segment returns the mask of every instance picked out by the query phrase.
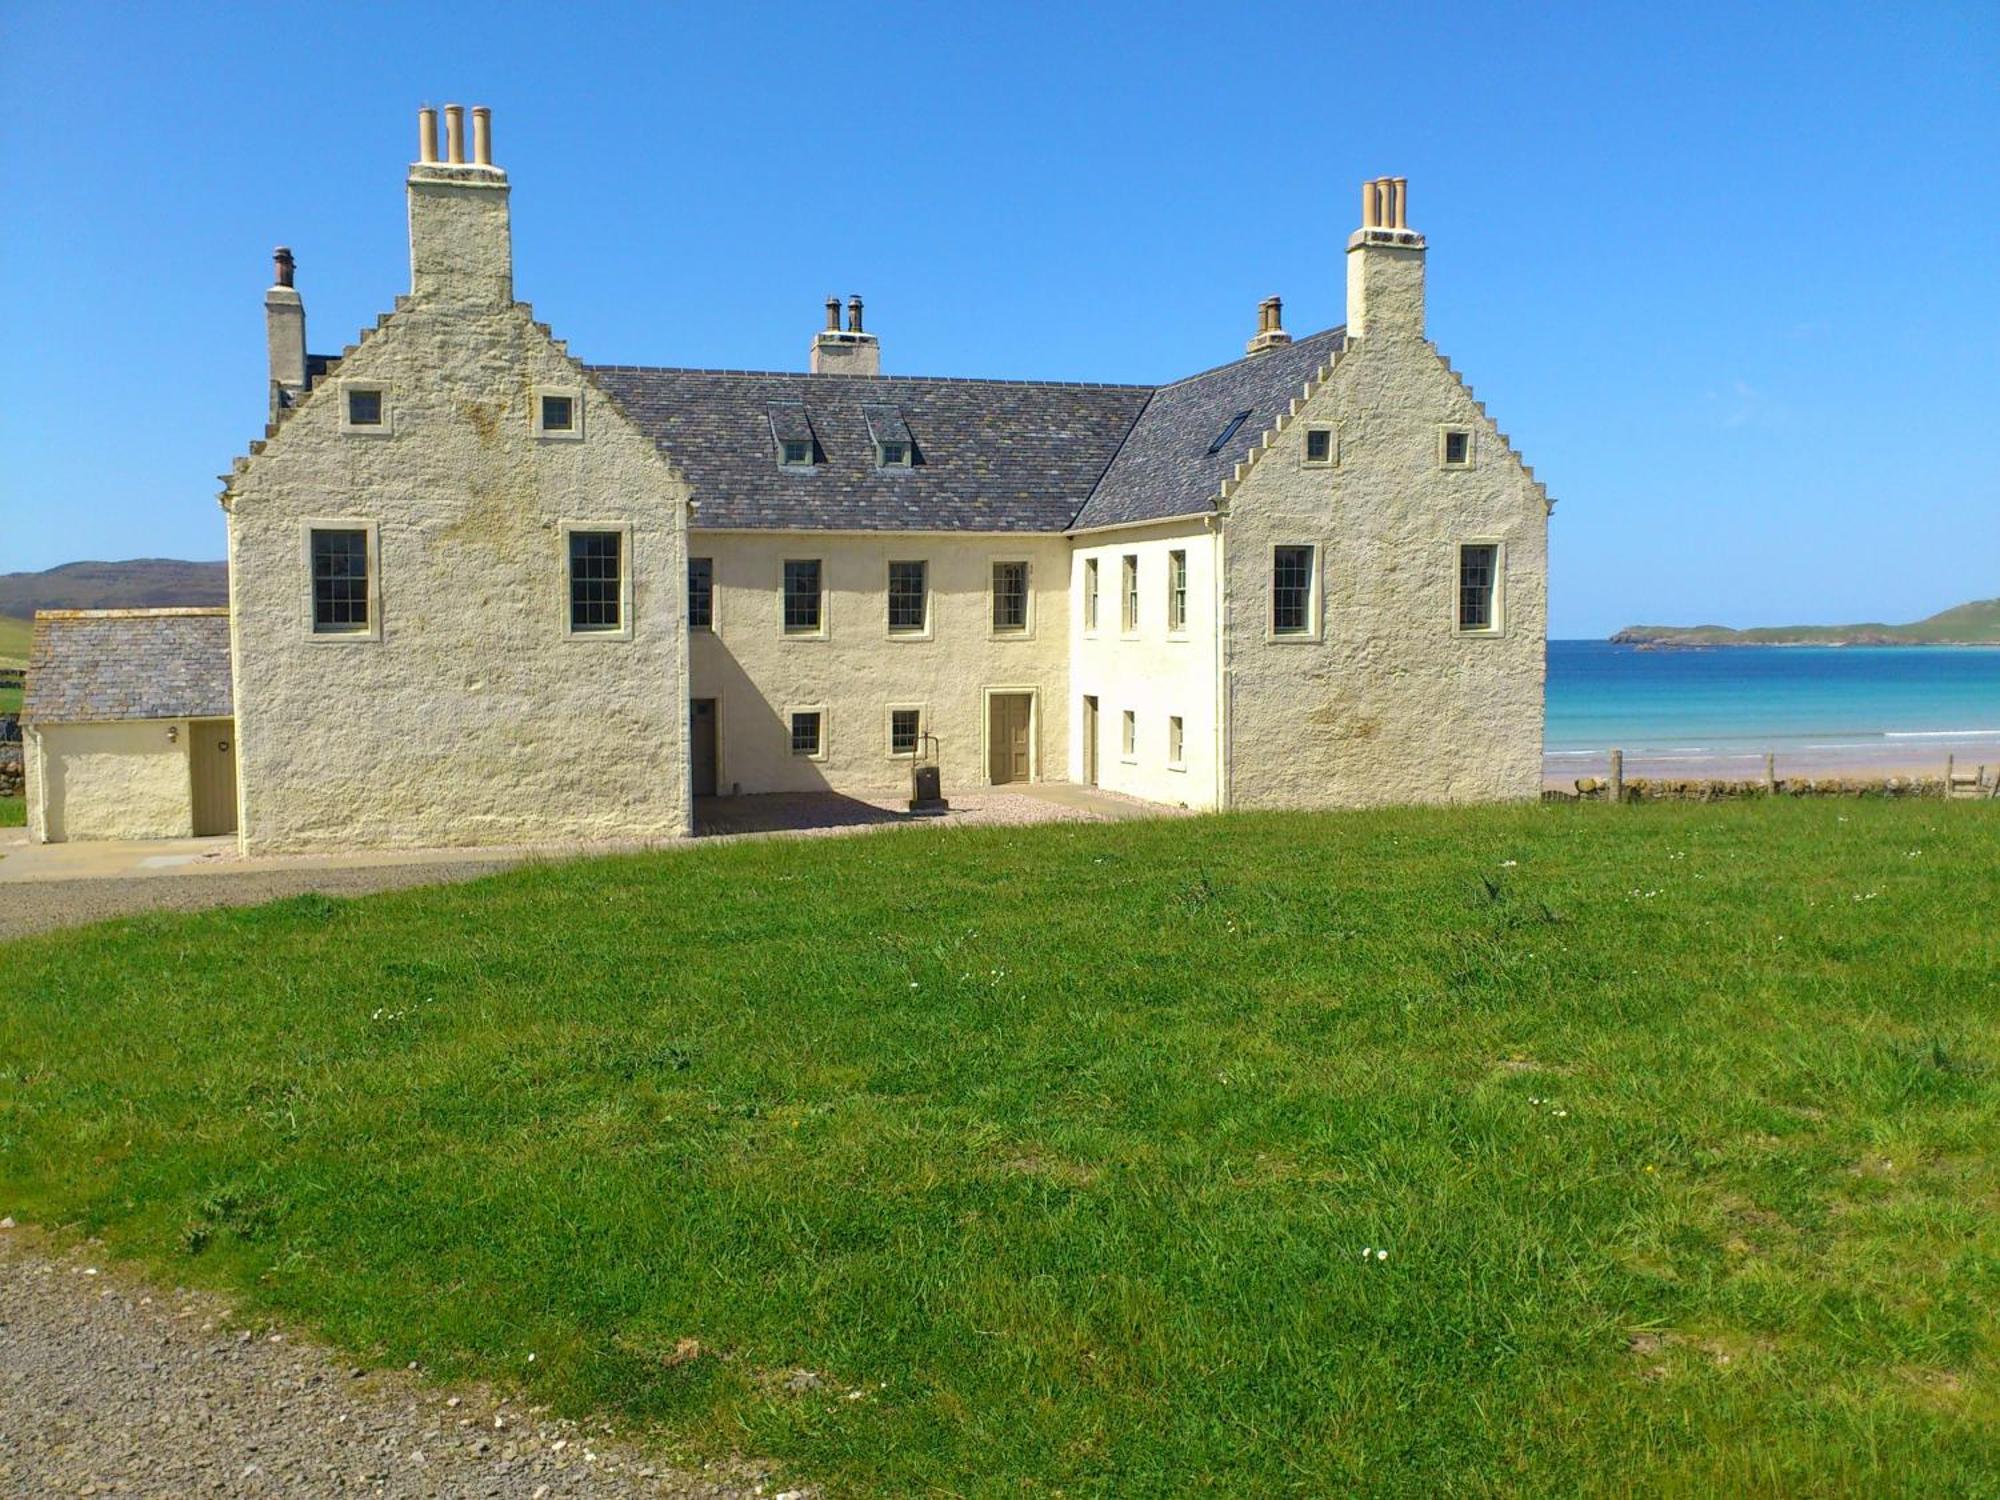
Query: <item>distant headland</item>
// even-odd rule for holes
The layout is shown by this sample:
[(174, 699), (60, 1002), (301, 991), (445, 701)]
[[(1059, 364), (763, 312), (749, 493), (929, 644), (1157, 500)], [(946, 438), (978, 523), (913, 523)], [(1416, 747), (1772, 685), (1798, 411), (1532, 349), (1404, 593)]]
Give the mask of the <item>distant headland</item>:
[(1612, 643), (1648, 646), (1825, 645), (2000, 645), (2000, 598), (1965, 603), (1916, 622), (1899, 625), (1872, 623), (1832, 626), (1786, 626), (1739, 629), (1715, 625), (1684, 627), (1630, 625), (1610, 637)]

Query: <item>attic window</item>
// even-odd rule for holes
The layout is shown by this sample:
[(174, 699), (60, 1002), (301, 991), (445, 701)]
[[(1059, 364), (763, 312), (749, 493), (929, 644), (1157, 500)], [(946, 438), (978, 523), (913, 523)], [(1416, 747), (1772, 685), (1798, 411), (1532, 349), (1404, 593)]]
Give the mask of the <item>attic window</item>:
[(350, 433), (387, 436), (391, 433), (391, 407), (387, 386), (378, 381), (341, 381), (339, 415), (341, 430)]
[(1241, 427), (1251, 414), (1249, 409), (1236, 413), (1207, 449), (1208, 455), (1214, 455), (1222, 451), (1227, 444), (1235, 437)]
[(583, 411), (580, 391), (571, 387), (543, 387), (535, 391), (532, 404), (533, 428), (537, 438), (555, 440), (580, 440), (583, 435)]
[(908, 427), (898, 407), (886, 404), (866, 404), (862, 409), (874, 447), (877, 467), (885, 469), (905, 469), (913, 467), (916, 462), (916, 447)]
[(1444, 428), (1440, 430), (1439, 449), (1439, 464), (1446, 468), (1470, 468), (1473, 464), (1473, 440), (1471, 430), (1462, 428)]
[(812, 426), (803, 402), (773, 402), (768, 409), (768, 419), (779, 465), (783, 467), (809, 470), (814, 467), (818, 451)]

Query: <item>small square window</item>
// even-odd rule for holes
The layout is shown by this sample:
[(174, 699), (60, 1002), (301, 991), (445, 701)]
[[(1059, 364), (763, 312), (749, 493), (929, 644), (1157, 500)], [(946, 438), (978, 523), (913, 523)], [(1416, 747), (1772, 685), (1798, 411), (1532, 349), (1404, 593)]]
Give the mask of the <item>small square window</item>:
[(895, 441), (885, 441), (879, 444), (879, 464), (886, 468), (911, 467), (911, 445), (905, 442)]
[(1304, 462), (1313, 465), (1330, 465), (1334, 459), (1334, 431), (1328, 427), (1312, 427), (1305, 432)]
[(819, 711), (794, 711), (790, 717), (790, 749), (792, 755), (807, 758), (819, 758), (823, 752), (822, 716)]
[(706, 557), (690, 557), (688, 563), (687, 624), (691, 631), (712, 631), (714, 627), (713, 604), (713, 559)]
[(1168, 746), (1168, 763), (1170, 769), (1184, 769), (1184, 722), (1182, 716), (1175, 715), (1169, 717)]
[(913, 756), (917, 751), (920, 732), (920, 709), (910, 708), (906, 709), (892, 709), (890, 716), (890, 752), (892, 756)]
[(381, 389), (352, 387), (346, 391), (347, 403), (347, 424), (352, 427), (381, 427), (384, 421), (384, 394)]
[(1472, 466), (1473, 444), (1471, 431), (1464, 429), (1449, 428), (1442, 430), (1440, 437), (1440, 463), (1444, 468), (1467, 468)]
[(574, 429), (575, 404), (573, 397), (549, 395), (541, 398), (541, 423), (543, 430), (551, 432), (568, 432)]
[(800, 439), (785, 439), (781, 445), (781, 461), (784, 466), (800, 467), (811, 466), (813, 462), (813, 446), (810, 440)]

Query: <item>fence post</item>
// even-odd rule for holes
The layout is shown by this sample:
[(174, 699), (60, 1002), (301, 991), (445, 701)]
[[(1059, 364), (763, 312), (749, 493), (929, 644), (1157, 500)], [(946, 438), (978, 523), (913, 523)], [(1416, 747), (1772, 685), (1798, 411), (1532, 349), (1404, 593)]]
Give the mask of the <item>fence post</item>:
[(1777, 780), (1775, 774), (1775, 754), (1768, 752), (1765, 757), (1764, 782), (1765, 791), (1767, 795), (1775, 795), (1777, 788)]
[(1610, 800), (1615, 803), (1622, 803), (1624, 786), (1622, 749), (1612, 749), (1610, 753), (1608, 778), (1609, 784)]

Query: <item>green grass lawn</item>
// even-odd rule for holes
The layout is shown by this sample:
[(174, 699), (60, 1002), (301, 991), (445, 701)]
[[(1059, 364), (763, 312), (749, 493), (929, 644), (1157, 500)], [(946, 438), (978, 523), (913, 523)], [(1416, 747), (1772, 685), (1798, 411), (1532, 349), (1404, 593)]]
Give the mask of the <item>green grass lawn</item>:
[(0, 797), (0, 827), (21, 827), (26, 825), (24, 797), (13, 797)]
[(518, 1383), (539, 1399), (646, 1423), (674, 1452), (766, 1455), (844, 1495), (1992, 1494), (2000, 1445), (2000, 907), (2000, 809), (1978, 804), (1788, 801), (1700, 807), (1562, 807), (1216, 819), (758, 843), (529, 869), (469, 886), (117, 923), (0, 948), (0, 1212), (97, 1235), (173, 1278), (230, 1288), (371, 1358)]

